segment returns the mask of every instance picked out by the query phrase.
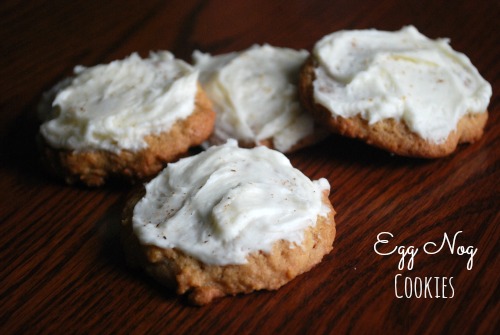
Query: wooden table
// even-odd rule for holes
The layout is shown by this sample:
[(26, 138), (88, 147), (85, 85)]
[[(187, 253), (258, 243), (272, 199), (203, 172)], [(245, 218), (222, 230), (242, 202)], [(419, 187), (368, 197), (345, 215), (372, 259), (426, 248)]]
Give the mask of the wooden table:
[[(336, 334), (351, 333), (417, 334), (426, 333), (498, 333), (499, 327), (499, 161), (499, 112), (500, 6), (497, 1), (380, 0), (376, 1), (187, 1), (5, 1), (0, 2), (1, 41), (0, 108), (1, 153), (0, 176), (0, 334), (69, 334), (144, 333), (207, 334), (236, 333)], [(127, 268), (117, 236), (122, 208), (129, 187), (124, 185), (92, 189), (66, 186), (46, 176), (39, 166), (34, 138), (37, 128), (34, 110), (42, 92), (70, 73), (76, 64), (92, 65), (117, 59), (136, 51), (145, 56), (149, 50), (167, 49), (188, 62), (194, 49), (217, 54), (246, 48), (256, 43), (310, 49), (321, 36), (340, 29), (369, 28), (396, 30), (411, 23), (430, 38), (449, 37), (454, 48), (467, 54), (483, 76), (494, 86), (489, 119), (483, 139), (472, 145), (461, 146), (453, 156), (437, 160), (424, 160), (396, 157), (358, 142), (333, 136), (317, 146), (290, 155), (293, 164), (311, 178), (327, 177), (332, 186), (331, 200), (337, 211), (338, 233), (333, 250), (321, 264), (279, 290), (221, 299), (207, 307), (192, 307), (139, 272)], [(387, 240), (391, 232), (390, 245), (377, 245), (382, 252), (398, 246), (419, 247), (412, 269), (398, 269), (399, 254), (380, 256), (373, 250), (378, 238)], [(424, 254), (423, 247), (426, 242), (442, 243), (444, 236), (457, 237), (453, 255), (447, 246), (437, 254)], [(405, 297), (405, 289), (427, 282), (432, 298)], [(459, 244), (477, 249), (470, 271), (467, 267), (469, 255), (457, 255)]]

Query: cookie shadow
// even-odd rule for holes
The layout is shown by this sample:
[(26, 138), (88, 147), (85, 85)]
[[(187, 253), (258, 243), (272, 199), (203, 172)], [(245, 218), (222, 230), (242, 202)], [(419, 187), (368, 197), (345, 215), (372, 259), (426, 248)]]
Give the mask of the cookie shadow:
[(102, 219), (96, 222), (96, 228), (97, 234), (100, 244), (100, 249), (98, 252), (97, 258), (113, 271), (118, 272), (120, 276), (126, 277), (127, 281), (130, 281), (142, 286), (147, 291), (146, 295), (157, 296), (166, 301), (171, 302), (179, 299), (175, 292), (163, 286), (153, 279), (140, 269), (131, 267), (127, 262), (120, 237), (121, 229), (121, 223), (122, 211), (128, 198), (128, 194), (124, 194), (119, 200), (109, 207)]
[(39, 158), (36, 140), (40, 124), (37, 118), (36, 111), (36, 102), (30, 102), (7, 126), (7, 130), (3, 135), (0, 142), (0, 154), (2, 157), (2, 165), (6, 168), (14, 171), (22, 175), (27, 178), (32, 178), (36, 180), (48, 180), (49, 178), (43, 169)]
[(378, 167), (399, 167), (427, 165), (435, 160), (429, 159), (400, 156), (367, 144), (357, 139), (348, 138), (337, 134), (332, 134), (320, 143), (292, 154), (291, 159), (302, 160), (309, 160), (320, 163), (331, 164), (347, 164), (351, 166), (360, 166), (364, 167), (369, 166)]

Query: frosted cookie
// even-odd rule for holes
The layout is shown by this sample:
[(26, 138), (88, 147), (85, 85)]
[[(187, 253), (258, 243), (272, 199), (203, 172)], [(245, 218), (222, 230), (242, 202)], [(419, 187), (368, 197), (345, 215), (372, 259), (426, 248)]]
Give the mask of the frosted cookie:
[(302, 69), (300, 93), (303, 104), (323, 123), (336, 133), (363, 140), (370, 144), (400, 155), (432, 158), (448, 155), (456, 149), (458, 143), (473, 142), (481, 137), (488, 117), (487, 108), (492, 92), (490, 84), (483, 79), (467, 57), (451, 48), (447, 39), (432, 40), (419, 33), (416, 28), (409, 26), (395, 32), (368, 30), (340, 31), (323, 37), (314, 47), (312, 55)]
[(156, 174), (168, 163), (185, 154), (189, 148), (205, 141), (213, 130), (215, 114), (209, 101), (198, 82), (198, 72), (185, 62), (174, 58), (171, 53), (165, 51), (150, 54), (148, 58), (143, 59), (135, 53), (124, 59), (88, 68), (77, 66), (74, 71), (74, 77), (61, 82), (45, 95), (39, 108), (40, 117), (44, 121), (40, 127), (40, 147), (44, 161), (51, 172), (65, 179), (67, 183), (82, 182), (90, 186), (102, 185), (110, 177), (119, 177), (134, 180), (147, 178)]
[(124, 211), (122, 242), (130, 264), (140, 266), (160, 282), (176, 290), (178, 294), (187, 294), (190, 301), (198, 305), (206, 304), (218, 297), (261, 290), (272, 290), (277, 289), (320, 262), (324, 255), (330, 252), (335, 235), (334, 209), (328, 199), (329, 183), (324, 179), (313, 181), (291, 166), (290, 162), (283, 154), (263, 146), (251, 149), (238, 148), (236, 140), (230, 140), (227, 144), (211, 147), (206, 151), (170, 164), (130, 200)]
[(291, 49), (274, 47), (267, 45), (260, 46), (256, 45), (244, 51), (214, 56), (197, 51), (193, 53), (194, 66), (200, 70), (200, 82), (212, 101), (217, 115), (214, 133), (209, 140), (209, 146), (225, 143), (228, 138), (238, 139), (240, 146), (251, 147), (261, 144), (283, 152), (290, 152), (314, 143), (325, 136), (325, 132), (317, 129), (311, 116), (303, 110), (300, 104), (297, 90), (300, 68), (308, 56), (308, 52), (304, 50), (299, 51)]

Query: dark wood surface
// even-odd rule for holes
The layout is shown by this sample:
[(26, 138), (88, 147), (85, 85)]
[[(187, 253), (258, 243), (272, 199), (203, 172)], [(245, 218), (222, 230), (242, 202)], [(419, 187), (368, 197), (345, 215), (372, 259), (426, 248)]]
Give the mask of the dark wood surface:
[[(0, 334), (42, 333), (46, 334), (167, 333), (183, 334), (264, 333), (308, 334), (379, 333), (389, 334), (498, 333), (499, 329), (499, 160), (498, 99), (500, 47), (500, 8), (497, 1), (380, 0), (376, 1), (187, 1), (25, 1), (5, 0), (0, 3), (0, 122), (1, 150), (0, 173)], [(332, 186), (331, 199), (337, 211), (338, 234), (333, 250), (321, 264), (279, 290), (222, 299), (206, 307), (192, 307), (142, 274), (126, 266), (117, 236), (121, 212), (129, 187), (117, 185), (96, 189), (66, 186), (47, 177), (38, 164), (34, 135), (38, 131), (33, 110), (42, 92), (70, 73), (76, 64), (91, 65), (121, 58), (136, 50), (145, 56), (149, 50), (167, 49), (188, 62), (194, 48), (217, 54), (246, 48), (257, 42), (309, 50), (321, 36), (340, 29), (369, 28), (396, 30), (411, 23), (430, 38), (449, 37), (454, 48), (467, 54), (483, 76), (494, 86), (489, 119), (483, 139), (472, 145), (461, 146), (453, 156), (432, 161), (396, 157), (351, 140), (332, 137), (318, 145), (289, 156), (293, 164), (312, 178), (327, 177)], [(380, 232), (389, 232), (394, 235), (384, 252), (398, 245), (419, 247), (412, 270), (398, 270), (399, 255), (382, 256), (375, 253), (374, 245)], [(405, 281), (417, 282), (436, 276), (449, 298), (396, 298), (396, 293), (404, 295)], [(469, 271), (466, 255), (451, 254), (448, 248), (436, 254), (425, 254), (422, 248), (426, 242), (441, 242), (445, 233), (451, 237), (460, 232), (456, 244), (478, 248)], [(399, 274), (398, 289), (395, 293), (395, 277)]]

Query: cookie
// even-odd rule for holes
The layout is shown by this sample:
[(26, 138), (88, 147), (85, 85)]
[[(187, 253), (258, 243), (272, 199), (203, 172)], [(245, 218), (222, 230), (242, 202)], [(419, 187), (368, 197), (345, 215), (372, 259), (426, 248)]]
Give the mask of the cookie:
[(200, 81), (208, 96), (213, 101), (217, 116), (214, 132), (207, 145), (221, 145), (231, 138), (238, 140), (240, 146), (251, 147), (258, 145), (265, 145), (285, 153), (291, 152), (315, 143), (326, 136), (326, 132), (315, 124), (313, 118), (301, 107), (297, 91), (300, 67), (308, 56), (308, 51), (274, 47), (269, 45), (255, 45), (247, 50), (214, 56), (197, 51), (193, 53), (194, 67), (200, 70)]
[(300, 90), (301, 101), (319, 122), (328, 126), (331, 131), (346, 136), (359, 139), (367, 143), (399, 155), (415, 157), (434, 158), (446, 156), (455, 151), (458, 144), (477, 141), (482, 135), (488, 117), (487, 108), (492, 92), (491, 85), (483, 79), (465, 55), (453, 50), (446, 39), (431, 40), (418, 32), (416, 28), (409, 26), (395, 32), (364, 30), (341, 31), (326, 36), (316, 43), (312, 54), (301, 69)]
[(39, 114), (42, 121), (38, 138), (39, 146), (43, 162), (51, 173), (65, 180), (68, 184), (81, 183), (91, 186), (99, 186), (113, 178), (121, 178), (132, 182), (149, 178), (155, 175), (168, 163), (184, 156), (190, 147), (198, 145), (207, 139), (213, 130), (215, 115), (211, 103), (198, 82), (198, 72), (185, 62), (174, 58), (170, 52), (150, 53), (148, 58), (143, 59), (135, 53), (124, 59), (88, 68), (76, 67), (74, 77), (64, 80), (45, 95), (39, 109)]
[(325, 255), (331, 251), (335, 233), (334, 210), (328, 198), (330, 184), (324, 179), (312, 181), (292, 166), (283, 154), (263, 146), (251, 149), (238, 148), (236, 140), (230, 140), (227, 144), (211, 147), (206, 151), (170, 164), (156, 177), (132, 196), (123, 213), (122, 242), (127, 258), (132, 265), (143, 268), (158, 281), (181, 295), (185, 294), (192, 303), (200, 305), (209, 303), (215, 298), (260, 290), (275, 290), (319, 263)]

